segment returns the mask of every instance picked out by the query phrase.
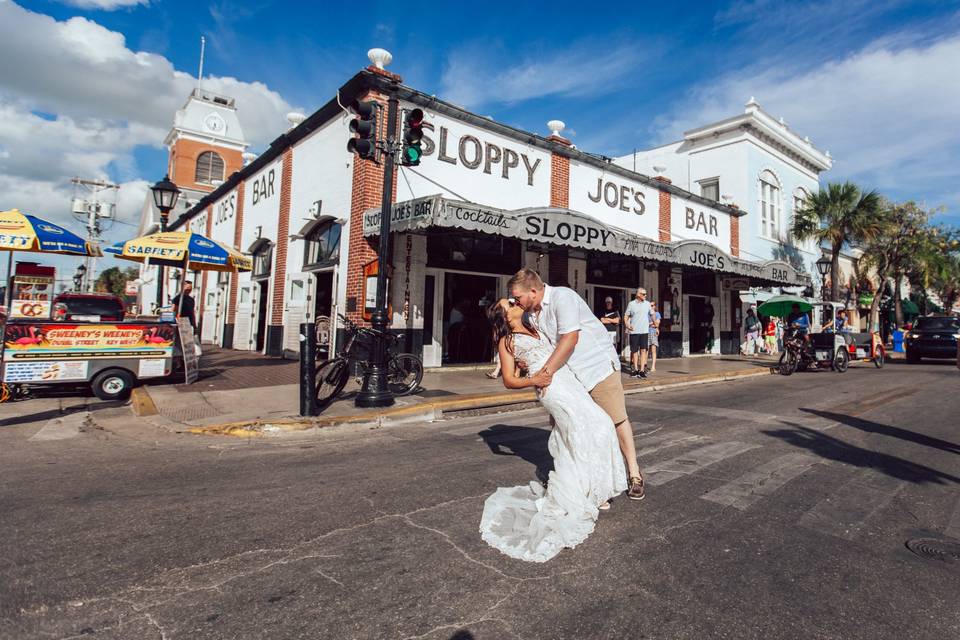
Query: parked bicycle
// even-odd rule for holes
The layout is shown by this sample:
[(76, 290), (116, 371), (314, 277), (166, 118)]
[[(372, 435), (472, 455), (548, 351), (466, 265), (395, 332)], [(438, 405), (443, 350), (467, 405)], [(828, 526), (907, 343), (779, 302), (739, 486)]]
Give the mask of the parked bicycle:
[[(382, 334), (377, 330), (357, 325), (341, 314), (337, 315), (345, 325), (346, 337), (341, 354), (317, 365), (317, 408), (322, 411), (341, 393), (350, 377), (351, 363), (356, 361), (358, 374), (355, 379), (359, 382), (372, 365), (369, 359), (375, 342)], [(412, 353), (396, 353), (396, 343), (400, 336), (389, 333), (385, 334), (388, 350), (387, 373), (388, 389), (396, 396), (405, 396), (417, 390), (422, 380), (423, 368), (421, 359)]]

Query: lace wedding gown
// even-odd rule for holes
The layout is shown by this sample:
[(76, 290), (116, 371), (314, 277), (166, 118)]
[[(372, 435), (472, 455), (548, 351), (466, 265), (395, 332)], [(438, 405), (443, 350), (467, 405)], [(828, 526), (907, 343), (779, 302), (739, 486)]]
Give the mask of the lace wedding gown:
[[(556, 374), (540, 401), (554, 419), (555, 424), (548, 441), (548, 449), (554, 460), (554, 470), (550, 472), (546, 490), (537, 480), (521, 486), (498, 488), (485, 502), (480, 528), (483, 540), (506, 555), (526, 561), (543, 562), (553, 557), (564, 547), (571, 548), (584, 541), (593, 530), (598, 514), (598, 506), (627, 488), (626, 473), (614, 426), (610, 418), (592, 399), (568, 367), (564, 366)], [(539, 371), (554, 349), (544, 340), (523, 334), (514, 334), (514, 350), (517, 358), (526, 362), (531, 372)]]

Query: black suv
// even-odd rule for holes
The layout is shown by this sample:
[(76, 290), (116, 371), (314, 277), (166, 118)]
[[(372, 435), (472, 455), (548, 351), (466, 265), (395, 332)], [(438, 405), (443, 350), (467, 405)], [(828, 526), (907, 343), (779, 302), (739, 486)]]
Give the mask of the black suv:
[(955, 335), (960, 333), (960, 318), (949, 316), (929, 316), (918, 318), (912, 328), (905, 335), (905, 348), (907, 361), (915, 363), (924, 358), (957, 358), (957, 339)]

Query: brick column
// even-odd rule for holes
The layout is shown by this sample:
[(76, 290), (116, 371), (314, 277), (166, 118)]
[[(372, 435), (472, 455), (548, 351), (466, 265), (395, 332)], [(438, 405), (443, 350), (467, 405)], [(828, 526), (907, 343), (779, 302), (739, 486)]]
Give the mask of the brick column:
[[(569, 208), (569, 186), (570, 164), (569, 158), (554, 151), (551, 156), (551, 181), (550, 206), (560, 208)], [(557, 135), (551, 135), (547, 139), (566, 146), (571, 146), (571, 142)]]
[(739, 221), (739, 217), (731, 214), (730, 219), (730, 224), (731, 246), (730, 244), (731, 255), (738, 257), (740, 256), (740, 240)]
[[(659, 189), (659, 202), (658, 237), (659, 241), (664, 242), (671, 242), (671, 201), (670, 192), (665, 189)], [(663, 176), (658, 176), (654, 179), (667, 184), (672, 183), (669, 179)]]
[[(245, 181), (241, 181), (237, 190), (237, 205), (235, 217), (235, 226), (233, 243), (234, 247), (242, 251), (244, 250), (240, 245), (242, 238), (242, 234), (244, 207)], [(239, 276), (235, 273), (231, 275), (229, 300), (229, 304), (227, 312), (227, 323), (231, 325), (235, 323), (237, 293)]]
[(265, 346), (268, 355), (283, 356), (283, 316), (288, 247), (289, 243), (289, 225), (291, 201), (291, 188), (293, 161), (292, 148), (287, 148), (283, 154), (278, 220), (277, 243), (276, 241), (273, 275), (273, 290), (270, 308), (270, 320), (268, 326)]
[[(379, 242), (377, 236), (368, 240), (363, 234), (363, 212), (369, 209), (381, 207), (384, 175), (382, 167), (369, 160), (363, 159), (354, 154), (353, 161), (352, 186), (346, 278), (346, 309), (344, 313), (352, 322), (363, 324), (363, 267), (376, 259)], [(384, 105), (383, 113), (386, 114), (387, 104), (387, 97), (379, 92), (371, 92), (359, 98), (361, 100), (374, 100)], [(398, 170), (395, 170), (392, 188), (393, 200), (396, 201)], [(378, 135), (384, 137), (386, 130), (385, 115), (380, 123), (381, 129)], [(391, 77), (400, 77), (368, 66), (369, 70)]]

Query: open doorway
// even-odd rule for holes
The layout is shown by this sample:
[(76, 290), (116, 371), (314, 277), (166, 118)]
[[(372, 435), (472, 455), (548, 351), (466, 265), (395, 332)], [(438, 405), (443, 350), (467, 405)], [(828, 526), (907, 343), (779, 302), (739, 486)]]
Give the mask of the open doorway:
[[(623, 289), (594, 286), (593, 291), (593, 308), (594, 314), (597, 318), (614, 317), (621, 319), (619, 324), (603, 324), (612, 336), (616, 351), (620, 353), (622, 349), (623, 321), (624, 299)], [(606, 302), (608, 297), (612, 300), (609, 309)]]
[(444, 276), (443, 307), (443, 364), (491, 362), (493, 356), (491, 328), (486, 316), (486, 309), (496, 299), (497, 277), (447, 272)]
[(331, 335), (331, 328), (337, 325), (331, 316), (333, 312), (333, 298), (334, 276), (333, 271), (314, 272), (316, 284), (314, 313), (313, 317), (317, 328), (317, 345), (318, 357), (325, 359), (330, 358)]
[(690, 295), (689, 300), (689, 335), (690, 353), (705, 353), (712, 349), (714, 339), (713, 328), (715, 311), (709, 298)]
[(263, 353), (265, 345), (267, 320), (269, 292), (269, 279), (266, 279), (255, 282), (255, 286), (259, 287), (257, 302), (256, 351)]

